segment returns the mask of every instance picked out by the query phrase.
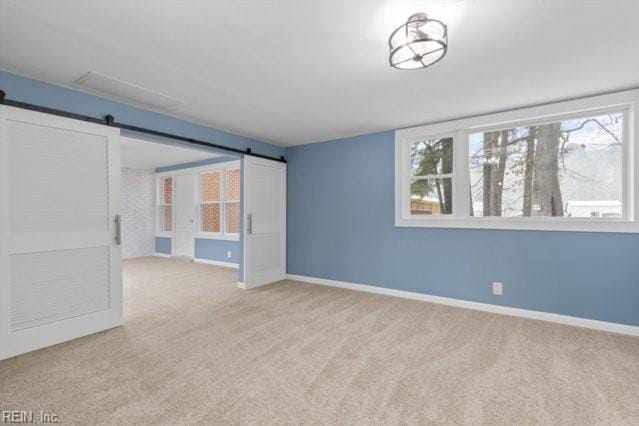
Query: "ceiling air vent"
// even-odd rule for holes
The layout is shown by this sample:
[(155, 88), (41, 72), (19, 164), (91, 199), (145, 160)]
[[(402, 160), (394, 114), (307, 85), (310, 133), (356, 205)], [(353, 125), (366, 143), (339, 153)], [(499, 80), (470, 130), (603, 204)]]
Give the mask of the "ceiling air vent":
[(182, 101), (160, 93), (93, 71), (90, 71), (74, 82), (96, 94), (101, 95), (128, 103), (132, 103), (142, 106), (149, 106), (156, 109), (169, 109), (183, 103)]

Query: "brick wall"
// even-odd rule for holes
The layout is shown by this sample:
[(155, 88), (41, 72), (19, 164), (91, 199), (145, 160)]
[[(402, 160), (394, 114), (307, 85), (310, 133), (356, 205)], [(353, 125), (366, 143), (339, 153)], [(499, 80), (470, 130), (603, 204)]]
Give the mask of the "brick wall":
[(122, 169), (121, 199), (122, 231), (122, 258), (127, 258), (152, 255), (155, 251), (154, 212), (154, 172), (128, 169)]

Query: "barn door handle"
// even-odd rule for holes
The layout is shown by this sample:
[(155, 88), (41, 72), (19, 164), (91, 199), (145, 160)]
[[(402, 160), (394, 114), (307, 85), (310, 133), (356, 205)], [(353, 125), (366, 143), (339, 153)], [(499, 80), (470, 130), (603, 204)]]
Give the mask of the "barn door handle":
[(114, 240), (116, 245), (121, 245), (121, 218), (120, 214), (116, 214), (114, 219), (115, 229), (115, 236)]
[(247, 232), (248, 234), (252, 234), (252, 214), (248, 214), (247, 219)]

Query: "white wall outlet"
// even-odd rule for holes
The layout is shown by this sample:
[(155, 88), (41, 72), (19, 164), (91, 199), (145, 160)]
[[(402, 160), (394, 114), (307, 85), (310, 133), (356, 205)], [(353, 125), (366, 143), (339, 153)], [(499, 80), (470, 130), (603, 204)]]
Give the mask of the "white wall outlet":
[(493, 295), (503, 295), (503, 284), (500, 282), (493, 282), (492, 285)]
[(230, 249), (228, 252), (227, 250), (227, 257), (230, 259), (232, 257)]

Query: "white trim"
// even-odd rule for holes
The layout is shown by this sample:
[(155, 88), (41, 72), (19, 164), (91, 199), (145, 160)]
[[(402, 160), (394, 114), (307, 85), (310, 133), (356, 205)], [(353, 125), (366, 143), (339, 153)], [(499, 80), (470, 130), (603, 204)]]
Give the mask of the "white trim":
[(246, 290), (246, 287), (244, 282), (238, 281), (237, 286), (237, 287), (241, 289)]
[[(639, 122), (639, 89), (616, 93), (467, 118), (398, 130), (395, 133), (395, 227), (406, 227), (467, 228), (558, 231), (606, 232), (639, 233), (639, 200), (637, 180), (639, 164), (639, 133), (635, 130)], [(468, 214), (468, 135), (483, 129), (498, 129), (533, 123), (537, 124), (607, 111), (624, 112), (624, 139), (622, 172), (624, 219), (561, 218), (535, 217), (525, 218), (473, 217)], [(407, 148), (416, 138), (446, 136), (455, 133), (453, 176), (453, 215), (418, 216), (410, 214), (409, 193), (410, 166)]]
[(195, 234), (195, 239), (203, 239), (216, 240), (235, 241), (239, 241), (239, 233), (229, 234), (215, 233), (211, 233), (201, 232)]
[(193, 258), (193, 261), (197, 263), (207, 264), (212, 265), (230, 268), (237, 269), (239, 269), (239, 265), (236, 263), (221, 261), (212, 260), (197, 258)]
[(341, 288), (389, 296), (421, 301), (498, 314), (531, 319), (585, 328), (635, 336), (639, 336), (639, 326), (635, 326), (576, 317), (544, 312), (483, 303), (405, 291), (369, 285), (352, 283), (291, 274), (287, 274), (287, 279), (308, 283)]
[(158, 257), (167, 258), (171, 258), (172, 256), (173, 255), (163, 253), (155, 252), (153, 255), (153, 256)]

